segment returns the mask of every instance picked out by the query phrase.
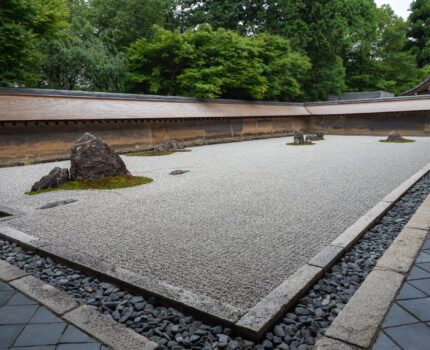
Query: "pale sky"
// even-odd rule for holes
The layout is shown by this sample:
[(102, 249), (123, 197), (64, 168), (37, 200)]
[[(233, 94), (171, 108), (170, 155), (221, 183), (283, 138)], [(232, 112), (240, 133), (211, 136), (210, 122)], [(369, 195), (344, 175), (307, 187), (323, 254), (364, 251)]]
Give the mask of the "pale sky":
[(402, 17), (406, 20), (409, 15), (410, 12), (408, 10), (412, 0), (375, 0), (375, 1), (378, 6), (379, 7), (384, 4), (389, 4), (397, 15)]

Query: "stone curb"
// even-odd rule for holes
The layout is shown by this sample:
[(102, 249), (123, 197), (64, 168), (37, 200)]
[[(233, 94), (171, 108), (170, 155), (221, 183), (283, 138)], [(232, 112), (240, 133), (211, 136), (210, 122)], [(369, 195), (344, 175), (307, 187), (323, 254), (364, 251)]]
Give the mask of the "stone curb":
[(349, 250), (376, 221), (381, 217), (414, 185), (430, 170), (430, 162), (425, 167), (421, 169), (411, 177), (400, 185), (387, 196), (361, 217), (352, 225), (348, 228), (328, 246), (311, 259), (294, 274), (247, 312), (235, 325), (240, 333), (252, 339), (258, 340), (277, 320), (286, 310), (290, 307), (313, 285), (315, 281), (337, 261), (345, 252)]
[(321, 268), (325, 271), (327, 271), (344, 252), (344, 248), (337, 246), (328, 246), (321, 251), (315, 256), (310, 260), (308, 262), (309, 265), (316, 266)]
[(118, 323), (108, 316), (102, 314), (88, 306), (80, 306), (73, 298), (62, 291), (26, 273), (17, 267), (12, 265), (7, 262), (0, 260), (0, 280), (8, 283), (15, 289), (44, 306), (82, 330), (90, 336), (100, 341), (114, 350), (134, 349), (153, 350), (158, 349), (158, 345), (145, 337)]
[(16, 279), (20, 278), (29, 275), (19, 268), (10, 264), (6, 261), (0, 260), (0, 280), (7, 282), (9, 282)]
[[(371, 346), (377, 336), (379, 329), (407, 274), (413, 265), (418, 254), (429, 233), (430, 227), (430, 194), (418, 209), (408, 223), (379, 260), (374, 270), (369, 274), (360, 287), (355, 293), (345, 307), (338, 315), (326, 332), (326, 336), (317, 342), (314, 349), (334, 350), (342, 348), (335, 344), (331, 347), (326, 337), (331, 338), (348, 346), (354, 345), (360, 348), (367, 348)], [(417, 224), (420, 228), (414, 228)]]
[(66, 248), (58, 244), (49, 242), (29, 235), (4, 225), (0, 227), (0, 237), (16, 242), (28, 249), (34, 251), (38, 254), (44, 256), (50, 256), (59, 261), (88, 273), (98, 276), (102, 276), (104, 280), (114, 283), (128, 290), (137, 292), (148, 297), (154, 296), (158, 298), (162, 304), (170, 307), (174, 307), (181, 311), (185, 311), (214, 322), (226, 325), (233, 327), (235, 322), (238, 321), (245, 311), (228, 304), (223, 303), (202, 295), (197, 294), (185, 289), (170, 285), (164, 282), (146, 277), (122, 268), (111, 265), (94, 258), (94, 257)]
[(384, 254), (379, 260), (376, 265), (377, 268), (394, 271), (403, 274), (408, 273), (415, 261), (416, 257), (428, 234), (428, 231), (424, 230), (405, 227), (393, 242)]
[(29, 275), (10, 282), (11, 286), (52, 310), (55, 314), (61, 315), (79, 306), (75, 300), (64, 292), (52, 286), (47, 284), (33, 276)]
[(322, 268), (305, 264), (297, 271), (246, 313), (236, 324), (239, 332), (244, 335), (253, 339), (258, 339), (271, 327), (284, 312), (290, 307), (313, 285), (315, 281), (319, 279), (323, 273)]
[(348, 344), (346, 344), (340, 341), (326, 337), (322, 337), (317, 343), (314, 347), (313, 350), (359, 350), (359, 348)]
[[(360, 218), (352, 225), (345, 230), (342, 234), (331, 243), (331, 246), (336, 246), (341, 247), (348, 251), (377, 220), (381, 217), (412, 187), (425, 175), (430, 171), (430, 163), (429, 163), (404, 182), (401, 184)], [(419, 220), (414, 223), (419, 226), (415, 228), (421, 228)]]
[(81, 329), (83, 329), (88, 333), (108, 346), (113, 350), (153, 350), (158, 349), (158, 344), (151, 341), (132, 330), (118, 323), (108, 316), (101, 313), (87, 305), (84, 305), (65, 314), (64, 318), (72, 324)]
[(171, 285), (164, 282), (135, 273), (128, 270), (105, 263), (85, 254), (67, 249), (60, 245), (55, 243), (45, 245), (43, 241), (40, 241), (38, 251), (45, 255), (51, 256), (65, 262), (70, 265), (75, 265), (81, 270), (100, 276), (107, 280), (119, 285), (128, 290), (135, 291), (148, 297), (155, 296), (163, 303), (167, 306), (172, 306), (180, 310), (184, 310), (204, 317), (219, 323), (226, 324), (230, 326), (236, 322), (244, 312), (244, 311), (233, 306), (223, 303), (202, 295), (194, 293), (188, 290)]
[(405, 276), (399, 273), (383, 270), (374, 269), (368, 276), (346, 305), (344, 309), (340, 312), (326, 332), (325, 335), (348, 344), (352, 344), (362, 348), (366, 348), (370, 346), (390, 306), (402, 284)]

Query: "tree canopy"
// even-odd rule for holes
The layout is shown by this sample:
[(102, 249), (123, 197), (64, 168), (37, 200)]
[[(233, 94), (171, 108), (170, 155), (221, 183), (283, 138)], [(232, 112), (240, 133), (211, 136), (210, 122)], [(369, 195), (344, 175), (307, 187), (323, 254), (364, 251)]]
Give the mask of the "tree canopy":
[(296, 101), (325, 100), (328, 94), (339, 94), (346, 91), (388, 90), (397, 94), (414, 86), (430, 71), (430, 4), (429, 0), (413, 0), (411, 6), (411, 14), (407, 22), (396, 15), (388, 5), (378, 8), (373, 0), (27, 0), (5, 0), (0, 3), (0, 85), (13, 86), (111, 91), (124, 91), (204, 97), (215, 97)]
[(155, 30), (156, 34), (152, 40), (142, 39), (134, 43), (128, 51), (130, 66), (130, 80), (135, 91), (158, 94), (192, 96), (209, 98), (224, 97), (242, 99), (272, 99), (288, 101), (302, 95), (301, 82), (310, 65), (306, 57), (292, 50), (288, 41), (278, 36), (263, 34), (247, 37), (242, 36), (237, 33), (220, 28), (215, 31), (208, 25), (202, 25), (196, 30), (190, 30), (182, 34), (177, 30), (169, 31), (156, 26)]
[(43, 39), (50, 40), (56, 38), (68, 26), (67, 22), (68, 10), (65, 0), (2, 0), (0, 6), (0, 85), (5, 86), (31, 86), (41, 79), (39, 69), (43, 59), (43, 55), (39, 48), (39, 44)]
[(411, 13), (409, 19), (409, 26), (407, 34), (410, 39), (410, 45), (411, 51), (416, 57), (417, 62), (420, 67), (430, 64), (430, 2), (427, 0), (414, 0), (410, 7)]

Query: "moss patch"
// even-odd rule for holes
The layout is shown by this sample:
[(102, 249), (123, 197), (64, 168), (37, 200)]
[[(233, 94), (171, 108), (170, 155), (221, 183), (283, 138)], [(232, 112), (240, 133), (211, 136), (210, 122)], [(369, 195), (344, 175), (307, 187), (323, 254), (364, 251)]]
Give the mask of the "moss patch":
[(315, 145), (315, 143), (314, 143), (304, 142), (306, 143), (298, 144), (292, 143), (288, 143), (285, 145), (296, 146), (302, 146)]
[(191, 150), (186, 150), (186, 149), (184, 150), (174, 150), (168, 151), (161, 153), (157, 153), (153, 151), (136, 153), (128, 154), (126, 155), (129, 156), (140, 156), (138, 157), (145, 156), (164, 156), (172, 154), (178, 152), (191, 152)]
[(391, 141), (383, 140), (379, 140), (379, 142), (388, 143), (408, 143), (415, 142), (415, 140), (403, 138), (402, 137), (400, 141)]
[(26, 192), (27, 195), (33, 195), (47, 192), (65, 190), (87, 190), (96, 189), (103, 190), (118, 189), (122, 188), (139, 186), (145, 184), (149, 183), (154, 180), (149, 178), (139, 176), (125, 175), (124, 176), (110, 177), (106, 177), (98, 179), (91, 180), (75, 181), (70, 181), (61, 186), (57, 188), (51, 189), (45, 189), (40, 191), (32, 192)]

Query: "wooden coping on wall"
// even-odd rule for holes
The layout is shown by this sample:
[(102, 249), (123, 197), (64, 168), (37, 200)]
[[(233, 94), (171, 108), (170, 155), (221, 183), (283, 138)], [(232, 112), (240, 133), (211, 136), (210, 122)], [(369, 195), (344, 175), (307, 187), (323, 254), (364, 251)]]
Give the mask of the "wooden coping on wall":
[(102, 93), (36, 89), (0, 88), (0, 122), (87, 120), (137, 119), (180, 119), (209, 118), (280, 117), (295, 116), (300, 117), (315, 116), (388, 113), (424, 111), (430, 110), (430, 95), (387, 98), (364, 100), (306, 103), (304, 104), (255, 101), (221, 100), (214, 100), (179, 97)]

